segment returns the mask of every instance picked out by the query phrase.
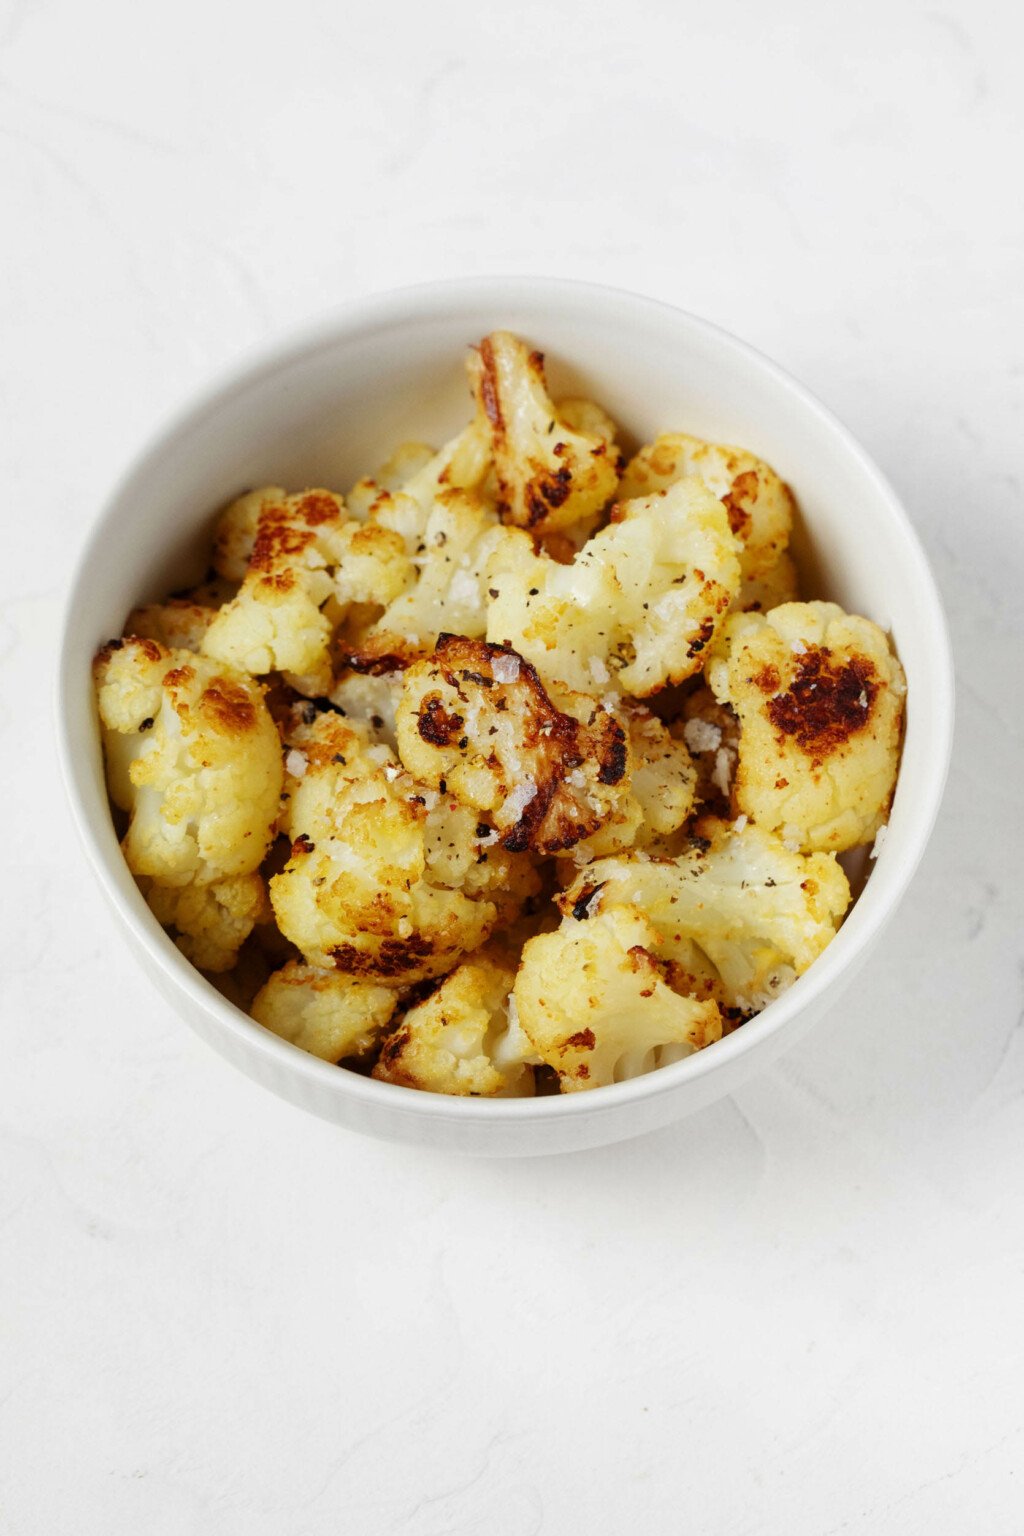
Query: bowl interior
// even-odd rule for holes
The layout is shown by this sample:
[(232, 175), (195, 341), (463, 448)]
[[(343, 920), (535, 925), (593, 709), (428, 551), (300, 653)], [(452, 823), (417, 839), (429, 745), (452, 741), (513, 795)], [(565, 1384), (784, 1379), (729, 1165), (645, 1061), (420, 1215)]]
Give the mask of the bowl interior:
[[(807, 594), (832, 598), (890, 630), (909, 679), (908, 721), (901, 773), (885, 845), (871, 881), (834, 944), (802, 981), (731, 1042), (793, 1014), (814, 973), (835, 975), (890, 911), (920, 856), (941, 794), (950, 731), (951, 675), (941, 609), (919, 545), (886, 483), (835, 420), (769, 362), (705, 323), (646, 300), (581, 285), (496, 281), (436, 286), (370, 300), (237, 372), (171, 425), (134, 467), (109, 505), (87, 546), (71, 596), (65, 638), (62, 703), (66, 766), (77, 810), (108, 891), (153, 929), (122, 861), (111, 829), (93, 713), (89, 667), (96, 646), (119, 632), (131, 607), (202, 577), (217, 509), (244, 489), (269, 482), (344, 490), (406, 438), (440, 442), (467, 421), (470, 405), (462, 362), (466, 348), (496, 326), (512, 329), (545, 352), (552, 393), (591, 395), (611, 413), (631, 445), (671, 428), (745, 446), (767, 459), (792, 486), (802, 517), (795, 544)], [(693, 1069), (698, 1057), (624, 1087), (632, 1091)]]

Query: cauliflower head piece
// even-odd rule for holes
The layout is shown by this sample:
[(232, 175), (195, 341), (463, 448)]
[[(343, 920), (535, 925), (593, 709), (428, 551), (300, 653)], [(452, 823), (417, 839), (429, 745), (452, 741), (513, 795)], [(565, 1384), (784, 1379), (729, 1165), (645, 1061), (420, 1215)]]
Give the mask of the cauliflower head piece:
[(484, 338), (469, 360), (469, 375), (479, 408), (489, 425), (501, 514), (505, 521), (533, 531), (537, 536), (595, 522), (614, 494), (622, 461), (612, 436), (604, 435), (611, 424), (606, 416), (585, 402), (572, 402), (561, 415), (549, 396), (545, 379), (543, 354), (531, 350), (509, 332), (497, 331)]
[(331, 970), (326, 970), (292, 960), (270, 976), (254, 998), (249, 1011), (255, 1021), (288, 1042), (325, 1061), (337, 1063), (345, 1059), (366, 1057), (371, 1054), (397, 1006), (398, 996), (394, 989)]
[[(219, 611), (203, 640), (203, 653), (257, 676), (276, 670), (306, 676), (318, 673), (329, 679), (328, 648), (332, 630), (331, 620), (323, 610), (334, 591), (332, 571), (344, 554), (341, 532), (348, 519), (340, 498), (325, 490), (313, 490), (276, 500), (259, 500), (256, 506), (256, 531), (239, 593)], [(236, 502), (224, 516), (236, 536), (240, 520)]]
[(264, 883), (259, 873), (255, 872), (204, 884), (167, 886), (145, 877), (139, 877), (140, 887), (151, 910), (163, 927), (175, 929), (177, 946), (189, 961), (201, 970), (212, 973), (225, 973), (235, 967), (240, 949), (256, 924), (269, 920), (270, 908)]
[(644, 698), (701, 670), (704, 650), (715, 637), (740, 587), (737, 541), (731, 532), (722, 503), (697, 478), (678, 482), (664, 493), (616, 506), (612, 523), (589, 539), (572, 563), (566, 566), (532, 550), (522, 538), (504, 547), (489, 573), (488, 640), (511, 645), (532, 663), (542, 676), (578, 690), (609, 689)]
[(668, 1047), (683, 1056), (721, 1037), (721, 1018), (716, 1002), (679, 995), (667, 984), (653, 952), (659, 942), (657, 930), (637, 906), (610, 906), (582, 921), (569, 914), (555, 932), (539, 935), (526, 943), (513, 992), (518, 1023), (541, 1059), (558, 1073), (562, 1092), (593, 1089), (655, 1067)]
[(906, 684), (903, 672), (882, 631), (868, 619), (846, 614), (836, 603), (787, 603), (764, 615), (738, 614), (730, 617), (708, 662), (706, 677), (718, 700), (734, 709), (740, 723), (738, 762), (733, 788), (734, 804), (766, 830), (779, 830), (786, 840), (806, 850), (844, 850), (871, 841), (886, 819), (897, 775)]
[(372, 743), (364, 729), (330, 711), (308, 722), (303, 718), (288, 734), (285, 830), (293, 843), (286, 867), (270, 881), (271, 898), (278, 926), (311, 964), (393, 986), (403, 986), (450, 970), (463, 952), (482, 945), (497, 921), (497, 906), (483, 895), (471, 896), (444, 881), (448, 872), (433, 854), (426, 794), (407, 775), (384, 743)]
[(539, 1060), (527, 1039), (509, 1025), (508, 1004), (516, 969), (497, 952), (483, 951), (458, 965), (426, 999), (409, 1008), (385, 1038), (373, 1076), (378, 1080), (423, 1090), (462, 1096), (522, 1096), (533, 1092), (532, 1062)]
[(779, 838), (749, 822), (742, 826), (707, 817), (698, 822), (688, 850), (674, 859), (658, 860), (623, 856), (593, 862), (558, 900), (563, 912), (592, 916), (625, 905), (641, 908), (656, 931), (674, 986), (717, 998), (722, 1006), (747, 1015), (765, 1006), (810, 965), (833, 938), (851, 897), (846, 877), (833, 854), (802, 854), (788, 850)]
[(479, 410), (472, 420), (437, 452), (419, 443), (402, 444), (375, 474), (356, 483), (346, 500), (350, 511), (359, 519), (391, 529), (402, 537), (408, 556), (423, 555), (428, 520), (437, 502), (456, 492), (473, 497), (477, 502), (490, 502), (487, 485), (493, 469), (489, 429)]
[(439, 634), (446, 631), (471, 638), (483, 636), (487, 622), (486, 569), (513, 535), (499, 524), (496, 514), (476, 498), (461, 491), (444, 492), (433, 505), (411, 559), (417, 577), (371, 625), (351, 634), (342, 633), (343, 662), (353, 669), (368, 672), (391, 671), (432, 652)]
[(795, 508), (791, 492), (771, 467), (744, 449), (708, 442), (682, 433), (667, 433), (641, 448), (625, 469), (618, 491), (619, 500), (647, 497), (666, 490), (684, 478), (697, 475), (722, 502), (740, 546), (740, 562), (744, 583), (766, 577), (788, 545)]
[(122, 848), (131, 871), (169, 885), (206, 884), (251, 873), (259, 866), (272, 838), (283, 777), (279, 737), (258, 684), (231, 667), (189, 652), (171, 650), (150, 639), (132, 638), (103, 646), (93, 666), (111, 799), (130, 816)]
[(555, 706), (531, 664), (508, 648), (448, 635), (441, 637), (433, 657), (406, 670), (397, 717), (398, 748), (403, 764), (418, 781), (444, 790), (462, 804), (490, 814), (506, 850), (552, 853), (569, 847), (591, 833), (611, 815), (622, 796), (629, 765), (627, 735), (617, 720), (589, 697), (563, 695), (563, 702), (578, 709), (580, 718)]
[(246, 576), (256, 538), (260, 516), (265, 508), (282, 505), (287, 502), (288, 492), (281, 486), (265, 486), (239, 496), (227, 506), (219, 516), (214, 541), (212, 556), (213, 567), (217, 575), (239, 585)]

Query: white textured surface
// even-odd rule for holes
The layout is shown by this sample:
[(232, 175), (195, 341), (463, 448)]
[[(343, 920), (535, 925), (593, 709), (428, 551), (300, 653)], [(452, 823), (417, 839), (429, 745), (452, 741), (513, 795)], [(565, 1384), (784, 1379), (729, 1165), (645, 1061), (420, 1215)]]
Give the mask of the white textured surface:
[[(0, 1094), (0, 1526), (6, 1533), (501, 1536), (636, 1529), (736, 1536), (1019, 1535), (1023, 1522), (1024, 1059), (1020, 809), (1024, 216), (1018, 189), (1020, 11), (1009, 4), (810, 6), (579, 5), (347, 7), (297, 0), (264, 25), (251, 5), (8, 3), (0, 9), (0, 171), (7, 232), (0, 300), (4, 560), (0, 561), (0, 776), (9, 826), (0, 896), (0, 985), (5, 1063)], [(779, 359), (837, 409), (897, 483), (932, 555), (948, 606), (960, 667), (958, 741), (945, 812), (906, 905), (861, 983), (798, 1053), (733, 1099), (645, 1142), (559, 1161), (501, 1165), (411, 1155), (310, 1121), (238, 1077), (177, 1024), (132, 965), (71, 839), (50, 750), (49, 688), (62, 588), (93, 508), (162, 411), (251, 341), (354, 293), (427, 277), (500, 269), (577, 275), (649, 291), (725, 324)]]

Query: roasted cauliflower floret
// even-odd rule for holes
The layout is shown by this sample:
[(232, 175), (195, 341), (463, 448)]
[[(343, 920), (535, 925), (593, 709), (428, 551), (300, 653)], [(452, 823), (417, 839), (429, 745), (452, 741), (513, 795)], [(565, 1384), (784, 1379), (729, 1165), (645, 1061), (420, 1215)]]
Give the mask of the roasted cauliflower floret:
[(744, 582), (764, 577), (788, 545), (795, 506), (790, 491), (770, 466), (743, 449), (712, 443), (683, 434), (669, 432), (640, 449), (627, 466), (617, 493), (620, 500), (646, 497), (669, 488), (684, 478), (696, 475), (720, 498), (728, 514), (730, 527), (740, 542), (740, 562)]
[(388, 1033), (372, 1075), (379, 1080), (417, 1089), (462, 1096), (520, 1096), (533, 1091), (531, 1062), (539, 1059), (520, 1032), (509, 1030), (508, 1003), (516, 969), (499, 957), (483, 952), (460, 964), (427, 999), (410, 1008)]
[(139, 883), (149, 907), (162, 926), (175, 929), (177, 946), (190, 962), (201, 970), (214, 973), (226, 972), (236, 964), (239, 950), (258, 922), (266, 921), (271, 913), (262, 877), (256, 872), (201, 885), (169, 886), (141, 877)]
[(679, 968), (674, 980), (689, 973), (721, 982), (709, 990), (722, 1004), (748, 1013), (763, 1007), (802, 974), (833, 938), (850, 899), (849, 884), (834, 855), (791, 853), (777, 837), (748, 822), (743, 826), (707, 818), (698, 822), (689, 850), (672, 861), (623, 856), (593, 862), (558, 900), (563, 912), (592, 916), (626, 905), (640, 907), (659, 934), (659, 957)]
[(229, 666), (185, 651), (171, 651), (150, 639), (130, 639), (105, 645), (93, 664), (111, 797), (131, 817), (122, 848), (131, 871), (170, 885), (204, 884), (250, 873), (258, 867), (271, 840), (283, 778), (279, 739), (258, 685)]
[(440, 632), (447, 631), (470, 637), (482, 636), (486, 630), (488, 601), (484, 571), (513, 536), (479, 500), (463, 492), (446, 492), (434, 503), (412, 561), (420, 574), (370, 627), (353, 636), (350, 644), (342, 637), (343, 658), (353, 669), (373, 671), (390, 670), (431, 652)]
[(533, 667), (510, 649), (444, 635), (432, 658), (406, 670), (397, 723), (399, 752), (404, 765), (420, 782), (445, 790), (466, 806), (490, 813), (506, 849), (552, 852), (569, 847), (595, 830), (613, 812), (629, 767), (626, 733), (615, 718), (588, 697), (575, 699), (581, 719), (554, 706)]
[(259, 503), (255, 537), (239, 594), (222, 608), (203, 639), (204, 653), (256, 676), (277, 670), (307, 677), (322, 674), (325, 686), (329, 684), (328, 648), (333, 625), (324, 607), (334, 595), (333, 570), (343, 558), (349, 543), (341, 535), (348, 519), (340, 498), (322, 489)]
[(314, 1056), (336, 1063), (348, 1058), (369, 1056), (398, 1004), (396, 990), (334, 971), (317, 968), (292, 960), (271, 976), (252, 1001), (250, 1013), (257, 1023)]
[(507, 522), (532, 530), (537, 535), (594, 522), (614, 495), (622, 460), (612, 438), (590, 432), (595, 424), (604, 432), (610, 424), (605, 416), (574, 401), (569, 410), (581, 424), (577, 429), (558, 411), (547, 392), (542, 353), (532, 351), (508, 332), (499, 331), (485, 337), (469, 362), (470, 377), (479, 406), (489, 424), (502, 518)]
[(212, 560), (214, 569), (219, 576), (235, 583), (241, 583), (246, 575), (256, 538), (260, 516), (265, 508), (282, 505), (288, 498), (284, 487), (265, 486), (241, 496), (228, 505), (220, 515), (214, 540)]
[(278, 926), (310, 963), (397, 987), (450, 970), (464, 951), (476, 949), (487, 938), (497, 919), (497, 907), (485, 898), (475, 899), (433, 877), (428, 862), (426, 798), (383, 744), (370, 744), (366, 733), (338, 715), (328, 712), (295, 727), (288, 736), (285, 830), (292, 841), (291, 855), (283, 871), (271, 879), (271, 895)]
[(649, 499), (616, 506), (612, 524), (593, 535), (570, 566), (531, 552), (521, 540), (505, 547), (489, 574), (488, 639), (513, 646), (536, 666), (541, 675), (580, 690), (613, 688), (643, 698), (696, 673), (740, 586), (737, 546), (721, 503), (698, 479), (690, 479)]
[(657, 931), (638, 907), (609, 907), (581, 922), (569, 915), (554, 933), (541, 935), (527, 942), (513, 992), (518, 1024), (542, 1059), (558, 1073), (562, 1092), (603, 1086), (658, 1064), (658, 1053), (669, 1047), (681, 1048), (680, 1055), (699, 1049), (721, 1036), (721, 1019), (716, 1002), (677, 995), (666, 983), (653, 952), (659, 942)]
[(730, 618), (708, 662), (707, 678), (717, 698), (732, 707), (740, 721), (739, 759), (733, 788), (734, 804), (766, 830), (780, 830), (785, 840), (803, 848), (841, 851), (872, 840), (887, 816), (898, 767), (905, 688), (904, 674), (882, 631), (868, 619), (847, 614), (835, 603), (784, 604), (765, 615), (737, 614)]
[(401, 536), (393, 530), (372, 523), (362, 524), (352, 520), (339, 529), (336, 551), (337, 563), (334, 573), (333, 600), (343, 611), (354, 605), (375, 605), (386, 608), (415, 580), (415, 567), (408, 557)]

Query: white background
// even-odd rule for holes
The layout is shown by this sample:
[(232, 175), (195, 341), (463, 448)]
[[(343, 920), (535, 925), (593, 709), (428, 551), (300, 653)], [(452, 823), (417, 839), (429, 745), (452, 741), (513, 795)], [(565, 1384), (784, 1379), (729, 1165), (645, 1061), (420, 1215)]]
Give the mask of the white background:
[[(2, 553), (0, 557), (0, 780), (6, 827), (0, 895), (0, 1321), (0, 1530), (82, 1536), (523, 1536), (621, 1532), (871, 1536), (1024, 1531), (1024, 1031), (1021, 1027), (1022, 431), (1024, 352), (1020, 6), (1008, 3), (550, 3), (289, 4), (8, 0), (0, 6)], [(710, 317), (778, 358), (843, 416), (903, 493), (939, 574), (960, 666), (958, 736), (946, 807), (918, 879), (863, 980), (805, 1046), (732, 1100), (643, 1142), (561, 1160), (488, 1165), (378, 1145), (314, 1122), (247, 1083), (189, 1035), (140, 976), (104, 911), (70, 831), (51, 749), (50, 689), (56, 635), (70, 563), (109, 484), (162, 414), (248, 345), (345, 297), (422, 278), (505, 270), (581, 276), (645, 291)]]

